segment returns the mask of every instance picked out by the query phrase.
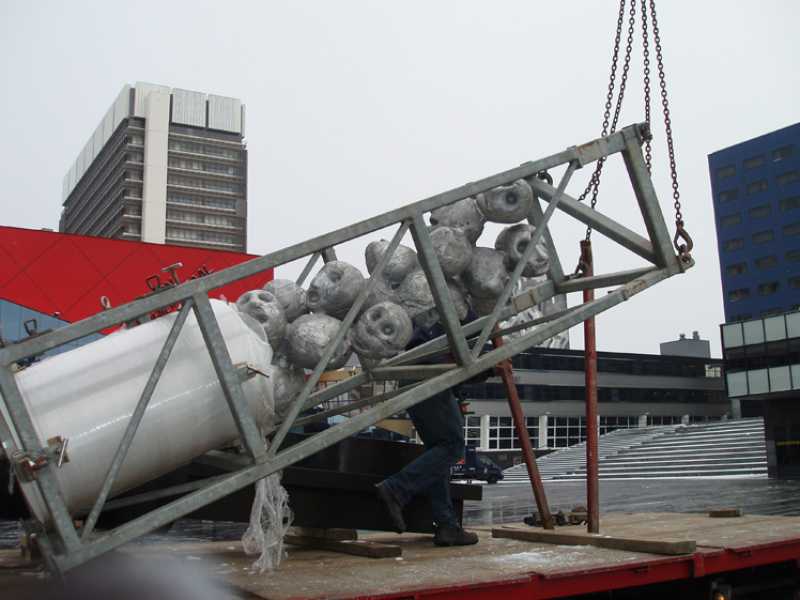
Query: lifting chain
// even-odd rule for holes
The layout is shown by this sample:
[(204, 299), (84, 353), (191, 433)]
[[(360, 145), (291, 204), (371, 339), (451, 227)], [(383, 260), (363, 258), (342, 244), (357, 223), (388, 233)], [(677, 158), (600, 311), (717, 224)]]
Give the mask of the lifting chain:
[[(651, 124), (650, 38), (648, 28), (648, 6), (657, 66), (668, 151), (675, 212), (676, 231), (673, 242), (680, 259), (685, 262), (690, 261), (693, 242), (684, 225), (681, 209), (680, 197), (668, 99), (667, 94), (662, 49), (655, 5), (655, 0), (641, 0), (643, 59), (644, 99), (645, 120), (647, 124)], [(621, 111), (629, 71), (636, 15), (636, 0), (620, 0), (613, 51), (610, 77), (606, 99), (602, 131), (602, 137), (615, 132)], [(600, 181), (605, 160), (605, 156), (599, 160), (587, 186), (578, 199), (583, 202), (591, 192), (590, 205), (592, 209), (596, 208)], [(628, 26), (622, 71), (616, 103), (614, 97), (623, 25), (628, 2)], [(652, 170), (652, 150), (650, 140), (645, 140), (645, 160), (648, 171)], [(587, 227), (585, 239), (590, 241), (592, 229)], [(582, 270), (579, 262), (574, 275), (579, 275)], [(610, 113), (614, 104), (613, 119)]]

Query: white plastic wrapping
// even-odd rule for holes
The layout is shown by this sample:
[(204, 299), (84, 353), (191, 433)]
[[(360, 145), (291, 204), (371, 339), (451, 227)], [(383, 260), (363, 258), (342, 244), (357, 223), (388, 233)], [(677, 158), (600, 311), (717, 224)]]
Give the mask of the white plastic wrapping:
[[(134, 328), (113, 333), (97, 341), (47, 359), (18, 373), (16, 377), (23, 398), (31, 412), (40, 443), (45, 447), (49, 438), (57, 436), (68, 439), (68, 461), (56, 472), (66, 503), (71, 511), (90, 508), (95, 500), (128, 422), (177, 314), (173, 313)], [(208, 451), (238, 439), (238, 431), (229, 410), (195, 317), (190, 313), (160, 379), (112, 489), (112, 494), (135, 487), (175, 469)], [(257, 375), (242, 384), (247, 403), (261, 426), (269, 428), (274, 412), (272, 382), (270, 377), (272, 352), (260, 328), (249, 326), (234, 307), (212, 299), (211, 304), (234, 364), (247, 363), (268, 377)], [(48, 521), (41, 496), (34, 484), (26, 483), (21, 488), (38, 520)]]

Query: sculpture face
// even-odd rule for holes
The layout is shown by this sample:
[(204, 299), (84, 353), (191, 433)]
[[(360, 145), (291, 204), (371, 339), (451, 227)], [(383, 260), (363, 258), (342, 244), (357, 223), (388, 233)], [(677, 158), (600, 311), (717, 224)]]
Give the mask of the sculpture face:
[(533, 201), (533, 191), (525, 180), (519, 179), (509, 186), (499, 186), (477, 196), (478, 207), (489, 221), (500, 223), (516, 223), (526, 218), (530, 211)]
[(373, 359), (390, 358), (401, 352), (410, 341), (413, 331), (412, 321), (403, 308), (396, 304), (389, 302), (383, 302), (373, 306), (363, 313), (355, 325), (352, 336), (352, 346), (359, 356)]
[(322, 268), (313, 279), (306, 294), (306, 304), (312, 312), (326, 314), (342, 320), (365, 285), (365, 280), (363, 276), (354, 266), (342, 261), (331, 261)]
[[(513, 270), (522, 257), (535, 231), (533, 226), (526, 224), (518, 224), (503, 230), (496, 240), (495, 249), (504, 251), (507, 257), (507, 266), (509, 271)], [(521, 274), (526, 277), (534, 277), (545, 274), (549, 268), (549, 258), (544, 244), (540, 242), (536, 246)]]
[[(382, 272), (382, 278), (392, 290), (399, 286), (405, 277), (414, 270), (419, 268), (419, 262), (415, 251), (401, 244), (395, 250)], [(372, 241), (365, 249), (365, 259), (368, 272), (372, 275), (377, 264), (383, 256), (390, 243), (386, 240)]]
[(273, 350), (277, 350), (285, 336), (287, 324), (283, 308), (276, 297), (270, 292), (263, 290), (251, 290), (241, 295), (235, 303), (239, 311), (248, 315), (260, 323), (265, 332)]
[(443, 272), (448, 277), (455, 277), (465, 270), (471, 261), (473, 250), (473, 246), (462, 229), (445, 226), (436, 226), (430, 233), (432, 245)]
[(277, 299), (284, 311), (287, 322), (291, 322), (301, 315), (308, 312), (306, 305), (306, 295), (305, 291), (293, 281), (285, 279), (274, 279), (263, 286), (264, 290), (273, 294)]
[[(315, 368), (327, 346), (332, 342), (337, 333), (341, 323), (338, 319), (324, 314), (308, 314), (300, 317), (290, 324), (287, 330), (286, 344), (287, 356), (291, 364), (300, 367), (311, 369)], [(326, 368), (331, 369), (339, 368), (344, 365), (352, 350), (349, 337), (346, 336), (333, 355)]]
[(443, 226), (458, 228), (462, 229), (467, 238), (471, 244), (475, 243), (482, 233), (486, 219), (484, 215), (479, 209), (477, 204), (475, 198), (467, 198), (449, 205), (438, 208), (431, 212), (429, 220), (432, 227)]
[(462, 274), (461, 278), (470, 294), (475, 297), (485, 299), (490, 299), (499, 297), (509, 280), (509, 274), (505, 266), (506, 256), (503, 252), (488, 248), (478, 247), (475, 251), (470, 265)]

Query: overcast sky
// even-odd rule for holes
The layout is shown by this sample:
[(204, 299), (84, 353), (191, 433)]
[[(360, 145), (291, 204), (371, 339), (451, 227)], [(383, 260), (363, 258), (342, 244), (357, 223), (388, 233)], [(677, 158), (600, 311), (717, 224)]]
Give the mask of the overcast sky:
[[(145, 81), (238, 97), (247, 105), (246, 137), (249, 154), (249, 252), (262, 254), (592, 139), (599, 135), (617, 10), (617, 0), (557, 2), (306, 1), (302, 2), (0, 1), (0, 165), (2, 225), (58, 228), (63, 176), (125, 82)], [(695, 242), (695, 269), (657, 285), (597, 319), (599, 350), (658, 353), (658, 344), (696, 330), (711, 342), (713, 355), (720, 356), (718, 326), (724, 319), (707, 158), (716, 149), (798, 122), (798, 11), (797, 1), (661, 0), (659, 10), (685, 219)], [(598, 208), (643, 233), (624, 171), (611, 163), (604, 178)], [(558, 212), (551, 223), (566, 269), (574, 267), (583, 227)], [(668, 221), (673, 221), (663, 130), (655, 124), (654, 177)], [(642, 266), (641, 260), (594, 236), (597, 272)], [(643, 120), (638, 30), (623, 125)], [(364, 241), (340, 249), (339, 256), (362, 267)], [(577, 196), (590, 172), (577, 173), (568, 191)], [(294, 277), (301, 266), (288, 264), (277, 276)], [(580, 328), (572, 330), (572, 347), (583, 347)], [(494, 238), (486, 233), (480, 244), (491, 247)]]

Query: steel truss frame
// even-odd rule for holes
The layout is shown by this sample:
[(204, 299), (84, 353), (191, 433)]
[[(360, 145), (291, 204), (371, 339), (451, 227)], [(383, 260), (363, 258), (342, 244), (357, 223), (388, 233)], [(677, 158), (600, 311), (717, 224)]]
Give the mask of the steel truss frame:
[[(20, 476), (29, 476), (43, 498), (49, 517), (47, 524), (32, 522), (46, 566), (56, 575), (64, 572), (274, 473), (379, 421), (404, 410), (622, 302), (658, 282), (692, 266), (692, 260), (676, 257), (640, 146), (651, 137), (646, 124), (634, 124), (612, 134), (357, 223), (206, 276), (177, 285), (46, 334), (0, 349), (0, 388), (4, 418), (0, 420), (0, 443)], [(233, 364), (206, 294), (213, 289), (308, 256), (300, 283), (309, 275), (319, 257), (326, 261), (335, 257), (335, 246), (393, 225), (399, 227), (370, 279), (343, 321), (342, 325), (274, 435), (268, 451), (244, 399), (240, 381), (252, 374)], [(21, 396), (14, 374), (15, 362), (113, 326), (144, 317), (155, 311), (179, 304), (180, 309), (112, 461), (97, 501), (81, 526), (77, 526), (62, 497), (56, 477), (58, 447), (42, 447), (34, 429), (31, 414)], [(105, 533), (93, 530), (189, 311), (194, 312), (247, 455), (231, 458), (230, 473), (172, 491), (183, 496)], [(446, 281), (433, 250), (424, 213), (522, 178), (528, 180), (538, 197), (549, 205), (544, 213), (536, 200), (528, 220), (537, 227), (534, 242), (542, 238), (550, 252), (550, 279), (511, 299), (513, 287), (520, 275), (524, 261), (520, 262), (492, 313), (462, 327), (450, 302)], [(356, 318), (369, 293), (403, 236), (410, 231), (446, 334), (332, 386), (313, 392), (325, 366)], [(650, 262), (645, 268), (575, 279), (565, 277), (547, 224), (557, 208)], [(649, 240), (570, 197), (564, 190), (575, 170), (609, 155), (621, 153), (648, 233)], [(302, 411), (368, 382), (398, 378), (425, 380), (423, 384), (409, 386), (351, 405), (366, 410), (287, 449), (280, 446)], [(527, 333), (484, 353), (480, 353), (499, 321), (557, 294), (613, 286), (621, 286), (597, 299), (532, 322)], [(445, 365), (414, 365), (416, 360), (449, 347), (457, 363)], [(560, 183), (556, 188), (536, 177), (542, 171), (568, 165)], [(524, 259), (533, 251), (536, 243), (529, 243)]]

